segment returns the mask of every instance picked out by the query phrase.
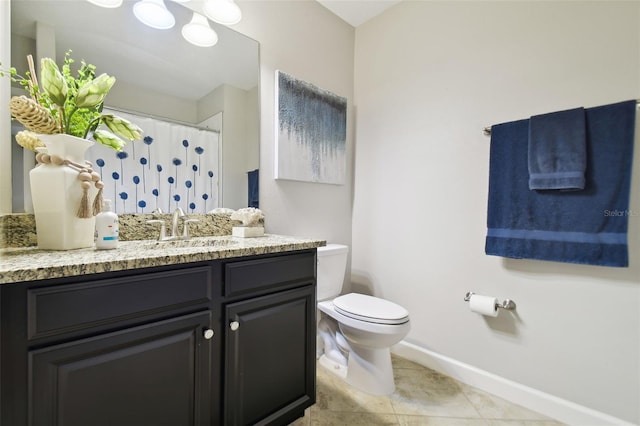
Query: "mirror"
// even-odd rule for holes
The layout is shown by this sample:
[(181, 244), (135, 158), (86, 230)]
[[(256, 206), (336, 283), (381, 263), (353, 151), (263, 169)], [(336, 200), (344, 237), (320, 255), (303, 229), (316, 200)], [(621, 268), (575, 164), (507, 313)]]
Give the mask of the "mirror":
[[(237, 209), (248, 205), (248, 172), (259, 168), (259, 106), (258, 101), (259, 63), (259, 47), (257, 42), (224, 26), (208, 21), (219, 37), (218, 44), (207, 48), (193, 46), (181, 36), (181, 27), (190, 22), (193, 12), (200, 4), (181, 4), (171, 1), (164, 2), (177, 21), (175, 26), (167, 30), (158, 30), (148, 27), (137, 20), (132, 11), (134, 1), (126, 0), (120, 8), (109, 9), (98, 7), (86, 1), (50, 0), (11, 0), (11, 64), (23, 75), (27, 68), (26, 55), (33, 54), (37, 65), (40, 57), (55, 57), (58, 64), (63, 64), (65, 52), (72, 49), (72, 58), (79, 64), (82, 59), (96, 66), (98, 72), (116, 76), (117, 82), (105, 100), (105, 106), (120, 111), (144, 115), (174, 123), (219, 131), (221, 138), (218, 190), (219, 196), (218, 207)], [(13, 162), (13, 212), (21, 212), (28, 208), (28, 195), (23, 197), (24, 185), (22, 175), (29, 170), (32, 159), (23, 160), (23, 149), (13, 143), (13, 159), (0, 159)], [(21, 88), (12, 86), (12, 95), (25, 94)]]

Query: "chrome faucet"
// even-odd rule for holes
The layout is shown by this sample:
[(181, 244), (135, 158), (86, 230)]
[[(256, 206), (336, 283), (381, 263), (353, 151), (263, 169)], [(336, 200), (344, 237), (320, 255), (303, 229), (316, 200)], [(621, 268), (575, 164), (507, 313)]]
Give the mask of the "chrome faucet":
[(173, 213), (172, 217), (171, 238), (175, 239), (179, 238), (178, 231), (178, 224), (179, 218), (185, 216), (184, 212), (179, 206)]
[(170, 241), (184, 239), (189, 239), (189, 231), (188, 226), (190, 223), (199, 222), (199, 219), (183, 219), (183, 231), (181, 235), (179, 234), (178, 229), (179, 217), (185, 217), (185, 213), (182, 209), (178, 207), (172, 214), (171, 225), (171, 232), (169, 236), (166, 235), (166, 225), (164, 221), (158, 219), (148, 220), (147, 223), (152, 224), (160, 224), (160, 232), (158, 240), (161, 241)]

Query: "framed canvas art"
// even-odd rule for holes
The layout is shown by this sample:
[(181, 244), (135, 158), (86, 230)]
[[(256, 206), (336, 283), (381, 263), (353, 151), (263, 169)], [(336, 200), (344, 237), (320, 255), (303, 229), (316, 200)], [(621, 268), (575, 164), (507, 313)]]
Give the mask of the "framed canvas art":
[(346, 175), (346, 135), (347, 99), (336, 95), (307, 82), (295, 78), (281, 71), (276, 71), (276, 123), (275, 178), (311, 182), (333, 184), (344, 184)]

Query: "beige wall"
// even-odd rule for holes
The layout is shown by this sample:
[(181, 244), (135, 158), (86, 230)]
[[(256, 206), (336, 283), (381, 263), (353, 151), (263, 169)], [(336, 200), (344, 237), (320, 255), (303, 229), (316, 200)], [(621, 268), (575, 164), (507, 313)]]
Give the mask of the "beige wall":
[[(266, 217), (265, 222), (267, 232), (325, 239), (331, 242), (351, 244), (352, 163), (353, 159), (353, 51), (355, 30), (316, 2), (307, 1), (238, 1), (243, 13), (243, 20), (233, 28), (260, 42), (260, 104), (261, 108), (260, 155), (260, 203)], [(276, 70), (281, 70), (348, 99), (347, 159), (348, 163), (347, 183), (343, 185), (332, 185), (278, 180), (274, 180), (275, 114), (274, 87)]]
[[(356, 151), (353, 226), (352, 282), (359, 288), (402, 304), (411, 312), (412, 330), (406, 339), (419, 347), (554, 396), (633, 423), (640, 423), (640, 213), (630, 218), (630, 267), (621, 269), (525, 260), (511, 260), (483, 255), (486, 224), (489, 140), (481, 131), (485, 126), (582, 105), (588, 107), (640, 97), (640, 2), (440, 2), (404, 1), (357, 29), (355, 56)], [(463, 298), (467, 290), (517, 301), (516, 314), (487, 319), (469, 311)], [(640, 212), (640, 146), (636, 145), (631, 211)]]
[(248, 113), (247, 92), (230, 86), (225, 86), (224, 91), (223, 129), (222, 166), (223, 178), (222, 207), (236, 209), (247, 207), (248, 203), (247, 190), (247, 171), (249, 170), (247, 162), (248, 157), (247, 152), (250, 145), (248, 138), (248, 124), (247, 117)]
[(198, 114), (198, 106), (193, 101), (150, 91), (124, 81), (119, 81), (110, 91), (108, 97), (108, 107), (117, 108), (127, 111), (135, 112), (139, 111), (151, 116), (167, 118), (188, 123), (196, 123)]

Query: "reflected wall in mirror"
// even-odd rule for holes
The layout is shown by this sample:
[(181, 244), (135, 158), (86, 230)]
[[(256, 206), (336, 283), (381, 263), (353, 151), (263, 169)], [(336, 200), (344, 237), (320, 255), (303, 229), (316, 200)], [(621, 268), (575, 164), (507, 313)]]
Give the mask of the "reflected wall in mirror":
[[(181, 27), (190, 22), (193, 11), (188, 7), (171, 1), (166, 4), (176, 19), (176, 26), (167, 30), (158, 30), (145, 26), (134, 17), (132, 10), (134, 1), (126, 0), (120, 8), (110, 9), (98, 7), (84, 0), (11, 0), (11, 64), (23, 75), (27, 68), (26, 56), (32, 53), (37, 65), (42, 57), (55, 57), (58, 64), (63, 64), (65, 52), (72, 49), (72, 56), (78, 65), (82, 60), (95, 65), (99, 74), (103, 72), (116, 77), (117, 82), (105, 100), (105, 107), (149, 117), (168, 123), (212, 130), (220, 135), (218, 152), (210, 151), (217, 158), (206, 161), (218, 161), (217, 204), (209, 203), (208, 208), (223, 207), (235, 209), (248, 206), (248, 172), (259, 168), (259, 108), (258, 93), (259, 71), (259, 47), (257, 42), (224, 26), (208, 22), (218, 35), (219, 41), (215, 46), (205, 48), (192, 45), (183, 38), (180, 32)], [(33, 154), (12, 143), (12, 159), (0, 159), (0, 167), (12, 167), (13, 212), (30, 211), (29, 189), (25, 179), (33, 163)], [(166, 142), (156, 139), (154, 149), (167, 149), (166, 156), (174, 155), (169, 150), (184, 140)], [(127, 143), (127, 155), (132, 155), (133, 148), (141, 153), (146, 147), (142, 141)], [(12, 95), (25, 94), (17, 84), (12, 90)], [(17, 130), (13, 125), (12, 134)]]

